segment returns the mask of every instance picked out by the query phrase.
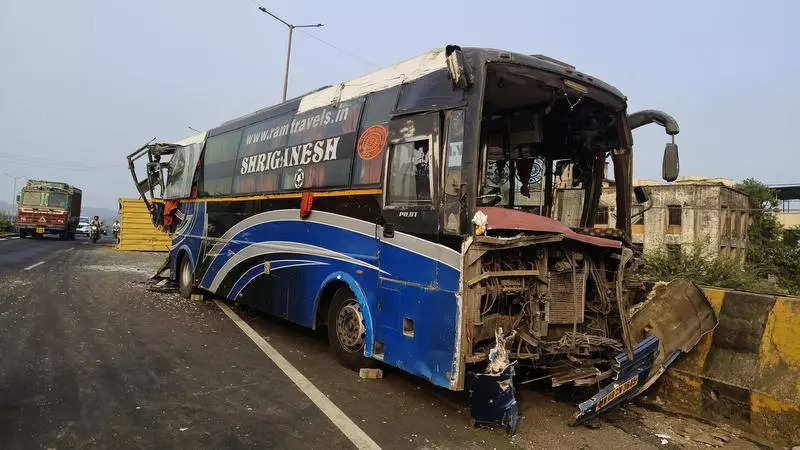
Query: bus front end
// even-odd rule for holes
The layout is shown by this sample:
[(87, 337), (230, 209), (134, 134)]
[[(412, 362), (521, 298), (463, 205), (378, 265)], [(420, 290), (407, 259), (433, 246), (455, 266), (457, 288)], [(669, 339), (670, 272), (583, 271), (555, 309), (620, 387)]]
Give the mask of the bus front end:
[[(673, 360), (678, 350), (689, 348), (716, 325), (716, 318), (703, 292), (689, 282), (674, 285), (681, 295), (657, 293), (635, 276), (639, 264), (631, 242), (631, 216), (634, 208), (647, 208), (646, 192), (634, 194), (632, 183), (633, 146), (631, 129), (652, 122), (659, 123), (672, 137), (679, 131), (675, 120), (658, 110), (627, 115), (625, 97), (616, 89), (551, 58), (480, 49), (465, 49), (449, 67), (454, 83), (460, 76), (473, 82), (481, 102), (471, 106), (472, 123), (481, 124), (464, 130), (465, 153), (474, 154), (471, 171), (465, 162), (461, 181), (466, 187), (462, 231), (466, 237), (462, 246), (460, 343), (463, 371), (489, 376), (489, 383), (498, 383), (508, 371), (525, 372), (528, 379), (550, 379), (552, 385), (599, 386), (620, 382), (619, 355), (627, 355), (633, 362), (651, 338), (659, 342), (648, 366), (627, 381), (631, 395), (641, 391), (661, 373), (656, 369)], [(672, 142), (666, 146), (664, 178), (672, 182), (677, 175), (677, 146)], [(617, 204), (605, 206), (603, 218), (598, 214), (602, 189), (614, 185)], [(680, 330), (678, 339), (671, 330)]]

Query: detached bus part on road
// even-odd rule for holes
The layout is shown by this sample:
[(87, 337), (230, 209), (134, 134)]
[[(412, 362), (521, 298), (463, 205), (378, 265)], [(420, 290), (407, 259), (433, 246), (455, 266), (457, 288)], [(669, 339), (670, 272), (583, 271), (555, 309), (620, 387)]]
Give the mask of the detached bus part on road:
[[(540, 55), (529, 56), (500, 50), (447, 46), (354, 80), (327, 87), (222, 124), (186, 145), (153, 143), (128, 156), (134, 180), (144, 199), (161, 191), (165, 207), (150, 206), (155, 221), (172, 232), (172, 248), (167, 266), (185, 297), (198, 288), (311, 328), (327, 327), (331, 347), (344, 364), (358, 369), (377, 359), (449, 389), (475, 391), (473, 413), (478, 421), (502, 421), (512, 430), (516, 423), (516, 402), (511, 394), (515, 366), (551, 379), (553, 384), (605, 385), (606, 396), (582, 407), (581, 417), (600, 413), (648, 387), (681, 351), (687, 351), (716, 324), (715, 313), (701, 291), (689, 282), (675, 282), (652, 293), (628, 275), (637, 267), (631, 248), (633, 128), (656, 122), (671, 136), (664, 153), (664, 179), (674, 181), (678, 173), (677, 122), (664, 112), (650, 110), (628, 115), (625, 98), (617, 89), (562, 62)], [(572, 229), (555, 220), (555, 188), (567, 169), (584, 194), (579, 228)], [(617, 195), (615, 230), (593, 230), (607, 158), (613, 161)], [(146, 177), (136, 177), (135, 160), (147, 156)], [(503, 408), (480, 408), (495, 401), (492, 395), (503, 396)], [(495, 387), (465, 385), (467, 371), (475, 383), (495, 383)], [(640, 202), (647, 203), (647, 192), (636, 192)]]
[(82, 190), (64, 183), (36, 180), (29, 180), (23, 188), (17, 198), (18, 207), (17, 218), (20, 238), (28, 236), (41, 237), (45, 234), (56, 234), (62, 239), (74, 239), (80, 215)]

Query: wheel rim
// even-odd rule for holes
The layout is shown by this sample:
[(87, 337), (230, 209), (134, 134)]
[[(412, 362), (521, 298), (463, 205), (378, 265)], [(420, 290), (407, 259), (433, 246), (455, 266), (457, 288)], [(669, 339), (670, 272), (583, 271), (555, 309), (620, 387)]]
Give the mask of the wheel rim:
[(191, 283), (191, 279), (192, 273), (188, 261), (184, 261), (182, 265), (181, 276), (181, 284), (185, 287), (189, 287)]
[(338, 339), (342, 347), (351, 352), (359, 351), (364, 345), (364, 331), (363, 318), (358, 303), (353, 299), (348, 299), (339, 311), (336, 320), (336, 331)]

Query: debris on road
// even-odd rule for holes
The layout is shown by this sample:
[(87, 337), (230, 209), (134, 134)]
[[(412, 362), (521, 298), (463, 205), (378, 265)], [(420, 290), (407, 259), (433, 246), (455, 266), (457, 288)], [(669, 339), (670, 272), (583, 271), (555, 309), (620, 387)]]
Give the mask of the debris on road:
[(142, 267), (121, 265), (107, 265), (91, 264), (82, 266), (83, 269), (91, 271), (108, 272), (122, 272), (146, 276), (149, 276), (152, 270), (152, 268), (148, 266), (146, 267)]
[[(579, 404), (579, 412), (575, 418), (574, 424), (580, 424), (602, 413), (610, 410), (639, 393), (641, 388), (650, 380), (646, 376), (650, 372), (659, 348), (659, 339), (654, 336), (649, 336), (634, 347), (634, 356), (632, 360), (625, 352), (618, 354), (613, 364), (616, 374), (613, 381), (588, 400)], [(677, 357), (677, 353), (670, 359), (671, 363)]]
[(359, 372), (360, 378), (365, 379), (379, 379), (383, 378), (383, 371), (378, 368), (361, 368)]
[(506, 365), (500, 373), (468, 373), (468, 386), (471, 417), (475, 426), (486, 424), (503, 426), (508, 434), (512, 435), (516, 433), (519, 420), (519, 412), (513, 383), (514, 369), (516, 362)]
[(176, 283), (168, 278), (152, 278), (148, 284), (148, 290), (150, 291), (164, 293), (172, 293), (178, 291), (178, 287)]

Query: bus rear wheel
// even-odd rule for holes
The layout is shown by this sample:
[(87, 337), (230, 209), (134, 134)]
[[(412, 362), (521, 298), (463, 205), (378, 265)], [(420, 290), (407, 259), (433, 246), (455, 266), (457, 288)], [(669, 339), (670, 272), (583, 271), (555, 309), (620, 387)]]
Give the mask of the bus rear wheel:
[(329, 307), (327, 324), (329, 345), (341, 363), (352, 370), (363, 368), (375, 367), (375, 359), (364, 357), (365, 339), (365, 328), (364, 321), (359, 304), (354, 295), (348, 288), (340, 287), (333, 295)]
[(190, 298), (194, 287), (194, 275), (188, 256), (184, 255), (181, 259), (178, 275), (179, 291), (182, 297), (186, 298)]

